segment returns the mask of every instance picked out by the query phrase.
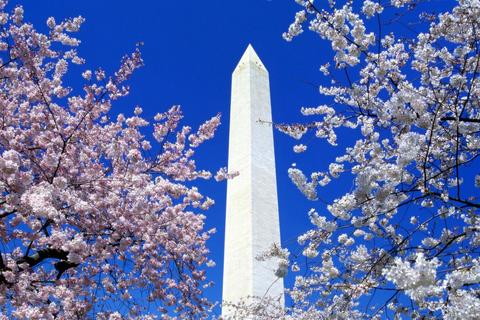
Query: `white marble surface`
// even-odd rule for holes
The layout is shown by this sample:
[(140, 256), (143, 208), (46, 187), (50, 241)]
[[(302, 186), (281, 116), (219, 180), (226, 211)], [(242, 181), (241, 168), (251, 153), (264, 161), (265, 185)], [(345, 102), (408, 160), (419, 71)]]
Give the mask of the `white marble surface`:
[[(275, 261), (259, 262), (254, 258), (274, 243), (280, 243), (280, 232), (278, 210), (273, 135), (272, 126), (258, 121), (271, 122), (271, 104), (268, 72), (250, 44), (232, 74), (232, 84), (229, 145), (229, 170), (239, 170), (240, 176), (228, 181), (227, 194), (224, 268), (223, 283), (223, 301), (238, 302), (242, 297), (253, 296), (262, 297), (267, 296), (278, 298), (283, 302), (283, 281), (274, 275)], [(228, 317), (230, 310), (223, 308), (222, 313), (224, 317)]]

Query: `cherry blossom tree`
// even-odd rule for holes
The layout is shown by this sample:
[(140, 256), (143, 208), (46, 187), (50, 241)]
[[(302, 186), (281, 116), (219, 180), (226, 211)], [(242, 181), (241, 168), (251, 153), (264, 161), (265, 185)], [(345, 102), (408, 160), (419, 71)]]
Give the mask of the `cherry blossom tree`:
[[(429, 3), (430, 9), (413, 0), (359, 1), (326, 1), (296, 0), (302, 8), (283, 37), (289, 42), (302, 33), (306, 24), (332, 51), (331, 60), (319, 69), (332, 84), (319, 87), (324, 105), (301, 108), (302, 115), (315, 120), (297, 124), (276, 125), (278, 129), (300, 140), (307, 135), (314, 135), (334, 147), (342, 144), (345, 132), (350, 130), (356, 138), (328, 167), (312, 173), (305, 174), (299, 166), (290, 168), (288, 174), (293, 182), (307, 198), (313, 201), (321, 199), (324, 188), (341, 176), (353, 178), (351, 190), (323, 207), (319, 202), (311, 202), (314, 207), (308, 214), (313, 227), (297, 238), (303, 250), (298, 255), (282, 250), (267, 252), (265, 256), (281, 257), (283, 265), (287, 260), (295, 277), (295, 285), (287, 291), (292, 302), (284, 311), (267, 312), (269, 303), (261, 299), (255, 304), (240, 306), (238, 314), (257, 314), (259, 319), (287, 318), (292, 319), (478, 319), (480, 312), (480, 199), (479, 195), (480, 115), (480, 0), (452, 0), (442, 13), (434, 13), (435, 0)], [(408, 33), (390, 26), (409, 16), (415, 27), (407, 25)], [(293, 151), (308, 153), (307, 145), (298, 144)]]
[[(76, 91), (63, 83), (70, 64), (83, 64), (76, 50), (80, 41), (73, 36), (85, 19), (78, 17), (59, 22), (52, 18), (47, 19), (48, 33), (41, 33), (31, 24), (23, 21), (23, 7), (7, 8), (6, 0), (0, 2), (0, 319), (54, 319), (193, 318), (204, 318), (211, 304), (202, 296), (203, 289), (209, 286), (205, 274), (205, 266), (211, 264), (207, 259), (206, 241), (214, 230), (204, 231), (204, 216), (198, 211), (208, 209), (214, 202), (201, 194), (192, 181), (211, 178), (211, 172), (197, 169), (193, 156), (198, 146), (211, 138), (220, 122), (218, 114), (193, 131), (189, 126), (180, 127), (182, 113), (178, 105), (158, 114), (149, 122), (141, 116), (143, 110), (137, 106), (130, 116), (120, 114), (112, 119), (111, 109), (114, 102), (130, 93), (127, 81), (143, 63), (139, 49), (124, 57), (117, 72), (109, 77), (103, 69), (83, 71), (83, 91)], [(215, 178), (220, 179), (230, 175), (222, 169)]]

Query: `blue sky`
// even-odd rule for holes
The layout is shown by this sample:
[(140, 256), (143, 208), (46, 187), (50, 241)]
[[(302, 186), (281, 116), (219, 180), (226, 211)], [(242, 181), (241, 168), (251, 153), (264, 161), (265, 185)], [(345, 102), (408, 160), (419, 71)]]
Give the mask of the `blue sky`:
[[(320, 65), (330, 60), (331, 54), (328, 44), (309, 32), (289, 44), (281, 36), (287, 29), (299, 7), (293, 0), (253, 0), (231, 1), (220, 0), (200, 1), (189, 0), (181, 1), (105, 1), (27, 0), (22, 2), (27, 20), (46, 30), (45, 22), (49, 15), (59, 19), (81, 15), (87, 19), (78, 36), (82, 41), (79, 51), (81, 56), (87, 59), (87, 68), (102, 67), (111, 72), (117, 67), (122, 56), (132, 51), (137, 42), (144, 42), (142, 49), (145, 66), (136, 73), (131, 82), (131, 95), (117, 103), (112, 111), (131, 114), (136, 105), (142, 106), (146, 117), (152, 117), (155, 113), (164, 111), (173, 104), (181, 104), (185, 114), (184, 123), (196, 127), (220, 111), (223, 115), (223, 123), (214, 140), (204, 145), (197, 154), (198, 167), (214, 170), (227, 164), (228, 136), (231, 73), (248, 44), (252, 44), (270, 73), (270, 80), (273, 118), (275, 123), (302, 121), (299, 110), (303, 106), (316, 106), (325, 102), (318, 92), (318, 87), (324, 80), (319, 70)], [(296, 141), (278, 132), (274, 132), (282, 242), (288, 246), (294, 245), (296, 236), (311, 226), (306, 215), (310, 208), (316, 208), (321, 214), (326, 208), (320, 201), (312, 202), (305, 199), (287, 177), (287, 170), (293, 162), (306, 171), (325, 170), (329, 162), (353, 140), (352, 136), (347, 136), (336, 151), (323, 141), (317, 140), (304, 155), (298, 156), (291, 150)], [(213, 300), (221, 300), (221, 286), (225, 213), (226, 183), (216, 183), (212, 180), (200, 185), (203, 193), (215, 199), (216, 205), (207, 212), (207, 228), (216, 228), (218, 232), (210, 239), (211, 256), (217, 263), (216, 267), (209, 270), (209, 276), (217, 285), (206, 294)], [(321, 190), (319, 194), (322, 199), (329, 201), (352, 188), (352, 182), (346, 177), (333, 184), (326, 190)], [(71, 86), (81, 86), (80, 72), (83, 68), (74, 67), (71, 71)], [(292, 283), (289, 276), (286, 283)], [(306, 142), (313, 139), (308, 136)]]

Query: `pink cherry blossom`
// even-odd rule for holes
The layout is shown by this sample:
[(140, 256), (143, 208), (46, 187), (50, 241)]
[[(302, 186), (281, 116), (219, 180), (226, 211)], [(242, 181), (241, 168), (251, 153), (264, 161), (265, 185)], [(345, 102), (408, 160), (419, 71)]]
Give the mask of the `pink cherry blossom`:
[[(297, 237), (302, 250), (298, 255), (290, 254), (288, 260), (296, 274), (294, 284), (285, 291), (293, 301), (282, 308), (275, 307), (275, 302), (260, 297), (237, 304), (237, 318), (281, 319), (478, 319), (480, 312), (480, 258), (479, 189), (480, 123), (480, 2), (476, 0), (459, 0), (442, 3), (443, 7), (436, 12), (436, 1), (427, 2), (412, 0), (315, 1), (311, 0), (295, 0), (302, 7), (283, 36), (288, 41), (292, 41), (307, 29), (319, 36), (325, 48), (319, 75), (327, 80), (319, 89), (322, 96), (318, 107), (302, 107), (301, 112), (309, 121), (291, 124), (275, 124), (279, 130), (299, 140), (310, 130), (334, 147), (342, 143), (340, 153), (332, 163), (310, 174), (302, 172), (300, 163), (287, 170), (290, 179), (309, 200), (318, 200), (331, 192), (321, 187), (331, 186), (337, 178), (353, 179), (346, 191), (325, 205), (315, 201), (309, 214), (313, 227)], [(311, 148), (311, 139), (304, 139), (308, 149), (295, 140), (294, 152), (305, 151), (305, 158)], [(282, 249), (270, 256), (277, 259), (284, 257)]]
[[(53, 17), (47, 20), (48, 34), (39, 33), (33, 25), (23, 21), (23, 7), (6, 8), (6, 1), (1, 1), (0, 70), (1, 88), (0, 107), (0, 233), (3, 245), (0, 251), (0, 317), (20, 319), (114, 319), (133, 318), (152, 319), (162, 313), (167, 317), (190, 318), (205, 318), (211, 304), (202, 295), (204, 288), (209, 286), (204, 269), (214, 263), (207, 259), (206, 241), (214, 230), (204, 231), (204, 216), (199, 212), (209, 208), (215, 201), (202, 195), (196, 187), (183, 182), (211, 178), (211, 172), (196, 169), (193, 149), (212, 137), (220, 122), (220, 115), (215, 116), (193, 133), (188, 126), (181, 127), (182, 110), (177, 105), (149, 120), (141, 117), (142, 107), (132, 108), (131, 114), (120, 114), (112, 121), (110, 111), (115, 101), (129, 93), (128, 80), (143, 63), (139, 48), (123, 58), (117, 71), (111, 76), (101, 69), (83, 71), (82, 76), (85, 80), (82, 94), (74, 94), (64, 81), (70, 64), (83, 64), (75, 49), (81, 43), (74, 35), (84, 21), (82, 16), (57, 22)], [(156, 306), (155, 310), (144, 307), (150, 304)]]

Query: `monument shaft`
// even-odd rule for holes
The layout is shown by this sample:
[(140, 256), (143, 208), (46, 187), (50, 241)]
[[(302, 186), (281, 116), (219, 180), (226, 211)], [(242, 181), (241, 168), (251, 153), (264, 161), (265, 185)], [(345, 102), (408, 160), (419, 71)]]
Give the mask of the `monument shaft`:
[[(266, 250), (274, 243), (280, 244), (280, 234), (277, 195), (275, 163), (269, 81), (268, 72), (251, 46), (249, 46), (232, 74), (232, 83), (228, 164), (230, 169), (239, 171), (240, 175), (227, 183), (227, 197), (223, 287), (223, 300), (234, 303), (249, 296), (269, 297), (283, 301), (283, 281), (274, 275), (276, 264), (272, 261), (263, 262), (256, 260), (257, 256)], [(228, 308), (223, 308), (223, 316), (228, 317)]]

